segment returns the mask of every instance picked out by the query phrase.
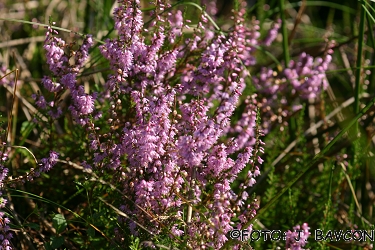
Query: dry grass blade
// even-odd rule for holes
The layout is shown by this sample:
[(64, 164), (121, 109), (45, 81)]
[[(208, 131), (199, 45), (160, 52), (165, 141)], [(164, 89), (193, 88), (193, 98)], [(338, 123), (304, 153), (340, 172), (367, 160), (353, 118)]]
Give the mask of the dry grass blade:
[(11, 105), (10, 111), (8, 115), (8, 127), (6, 133), (5, 140), (8, 141), (8, 138), (9, 132), (11, 129), (12, 120), (13, 116), (13, 108), (15, 101), (16, 97), (17, 83), (19, 74), (19, 70), (17, 69), (16, 69), (12, 72), (15, 72), (15, 77), (13, 93), (13, 99)]
[(288, 38), (288, 44), (292, 44), (291, 43), (297, 30), (297, 28), (300, 22), (301, 22), (302, 16), (305, 10), (306, 6), (306, 0), (302, 0), (302, 3), (297, 14), (297, 16), (294, 24), (293, 29), (290, 34)]

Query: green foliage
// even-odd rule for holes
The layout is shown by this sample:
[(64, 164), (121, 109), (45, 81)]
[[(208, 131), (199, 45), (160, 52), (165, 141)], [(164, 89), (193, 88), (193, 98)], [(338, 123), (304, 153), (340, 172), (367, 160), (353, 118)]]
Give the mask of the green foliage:
[[(262, 38), (266, 35), (266, 26), (280, 17), (284, 24), (281, 38), (270, 48), (258, 48), (259, 64), (248, 68), (252, 75), (256, 75), (262, 66), (272, 68), (275, 72), (301, 52), (321, 54), (327, 40), (335, 40), (338, 44), (334, 49), (334, 68), (328, 72), (331, 92), (323, 95), (312, 103), (305, 102), (303, 109), (288, 117), (277, 118), (271, 123), (272, 129), (265, 137), (265, 161), (256, 185), (248, 191), (260, 201), (260, 208), (253, 228), (288, 231), (298, 224), (308, 223), (312, 230), (321, 229), (325, 232), (329, 230), (351, 229), (372, 230), (375, 220), (373, 215), (375, 176), (373, 143), (375, 114), (372, 105), (375, 87), (374, 60), (375, 39), (371, 27), (375, 24), (374, 3), (369, 1), (277, 1), (260, 1), (248, 10), (248, 20), (255, 16), (260, 20)], [(69, 115), (57, 121), (52, 121), (47, 114), (41, 111), (33, 112), (22, 100), (32, 104), (31, 94), (42, 91), (41, 78), (48, 73), (41, 43), (31, 45), (23, 44), (18, 47), (1, 49), (1, 65), (7, 61), (9, 69), (26, 66), (22, 71), (30, 73), (22, 76), (22, 85), (18, 104), (24, 108), (16, 107), (14, 127), (12, 133), (13, 146), (27, 147), (34, 155), (21, 148), (12, 148), (8, 165), (14, 177), (24, 176), (37, 166), (33, 156), (37, 159), (45, 158), (51, 149), (57, 148), (64, 152), (57, 167), (30, 182), (10, 181), (6, 183), (16, 185), (16, 190), (6, 189), (15, 208), (7, 208), (14, 227), (25, 232), (47, 249), (68, 249), (73, 246), (82, 249), (117, 249), (117, 244), (111, 241), (115, 228), (126, 234), (124, 240), (131, 250), (143, 249), (141, 237), (135, 237), (118, 223), (119, 213), (102, 201), (106, 201), (116, 207), (120, 206), (117, 198), (122, 194), (109, 185), (121, 177), (103, 172), (93, 173), (79, 169), (77, 160), (89, 153), (87, 142), (89, 132), (75, 125)], [(101, 41), (114, 36), (111, 14), (112, 1), (60, 1), (59, 5), (51, 10), (52, 19), (57, 21), (57, 26), (63, 24), (70, 29), (77, 28), (78, 32), (98, 34)], [(77, 80), (92, 91), (98, 91), (110, 73), (108, 62), (102, 59), (97, 45), (91, 51), (90, 67), (85, 68)], [(4, 21), (4, 36), (12, 40), (43, 36), (46, 30), (32, 28), (31, 24)], [(12, 93), (0, 86), (0, 140), (6, 141), (9, 101)], [(342, 245), (328, 241), (316, 242), (311, 238), (307, 246), (311, 249), (358, 249), (366, 247), (366, 243), (351, 242)], [(179, 1), (173, 8), (181, 8), (194, 25), (201, 10), (196, 2)], [(37, 7), (17, 18), (31, 21), (34, 17), (44, 24), (47, 5), (41, 2)], [(258, 241), (250, 244), (257, 249), (275, 249), (284, 246), (284, 242)], [(128, 95), (119, 97), (124, 104), (121, 111), (129, 121), (135, 115), (128, 112), (134, 105)], [(165, 234), (152, 241), (160, 246), (181, 248)], [(245, 98), (256, 92), (251, 77), (246, 79)], [(302, 22), (297, 25), (296, 18), (301, 2), (307, 3)], [(80, 42), (80, 38), (70, 33), (60, 31), (60, 35), (70, 42)], [(326, 119), (332, 112), (352, 97), (352, 104), (344, 106), (337, 114)], [(226, 15), (216, 17), (214, 24), (221, 27), (227, 22)], [(296, 27), (296, 33), (292, 43), (287, 44), (291, 31), (289, 27)], [(105, 132), (112, 131), (107, 122), (96, 124)], [(238, 121), (244, 107), (240, 107), (230, 122)], [(80, 8), (74, 14), (75, 22), (67, 17), (73, 8)], [(104, 114), (110, 112), (110, 104), (104, 104), (101, 108)], [(314, 134), (305, 131), (321, 121)], [(17, 52), (5, 59), (13, 48)], [(65, 110), (69, 104), (69, 100), (64, 100)], [(315, 109), (316, 115), (312, 117), (310, 109)], [(7, 6), (13, 6), (12, 1), (6, 1)], [(282, 16), (279, 9), (286, 9)], [(193, 34), (184, 34), (186, 38)], [(365, 112), (359, 113), (366, 106)], [(234, 186), (241, 185), (237, 181)], [(4, 76), (10, 79), (12, 75)]]
[(129, 246), (130, 250), (138, 250), (142, 249), (140, 245), (140, 239), (137, 237), (131, 236), (131, 245)]
[(67, 223), (64, 216), (60, 214), (57, 214), (53, 216), (52, 220), (53, 226), (55, 229), (57, 234), (61, 234), (66, 228), (67, 227)]

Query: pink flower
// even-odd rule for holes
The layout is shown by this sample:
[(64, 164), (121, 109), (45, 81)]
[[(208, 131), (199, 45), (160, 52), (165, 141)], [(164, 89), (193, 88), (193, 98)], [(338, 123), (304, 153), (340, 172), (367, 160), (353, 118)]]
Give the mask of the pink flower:
[(94, 102), (92, 96), (88, 95), (82, 95), (84, 96), (79, 96), (76, 100), (77, 106), (79, 107), (81, 114), (87, 115), (88, 114), (92, 113), (94, 109)]
[(301, 228), (300, 224), (294, 227), (293, 226), (294, 231), (288, 231), (286, 234), (286, 248), (293, 250), (303, 250), (307, 242), (307, 239), (310, 235), (309, 228), (307, 223), (304, 223)]

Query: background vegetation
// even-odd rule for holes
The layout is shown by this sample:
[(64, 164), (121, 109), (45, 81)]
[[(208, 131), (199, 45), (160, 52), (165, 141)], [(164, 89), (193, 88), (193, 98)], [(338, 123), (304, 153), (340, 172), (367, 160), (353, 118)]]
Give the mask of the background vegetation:
[[(297, 58), (303, 52), (315, 57), (322, 56), (327, 52), (327, 44), (332, 44), (332, 60), (326, 73), (329, 87), (317, 97), (304, 100), (295, 96), (290, 102), (271, 117), (264, 116), (267, 107), (260, 107), (262, 122), (269, 120), (269, 129), (263, 138), (265, 151), (261, 172), (254, 187), (248, 189), (248, 194), (258, 199), (260, 209), (252, 228), (286, 231), (307, 222), (313, 235), (315, 229), (330, 230), (373, 230), (375, 197), (374, 124), (375, 111), (372, 104), (375, 92), (374, 55), (374, 2), (362, 0), (320, 1), (307, 0), (299, 1), (260, 0), (249, 1), (247, 20), (258, 19), (262, 38), (266, 36), (269, 29), (280, 17), (286, 29), (284, 35), (281, 29), (275, 41), (270, 47), (260, 48), (256, 53), (257, 64), (248, 68), (252, 76), (258, 76), (263, 66), (280, 73), (288, 60)], [(41, 127), (32, 120), (36, 117), (43, 118), (30, 95), (37, 93), (43, 93), (52, 97), (41, 85), (42, 76), (49, 74), (43, 47), (46, 29), (20, 20), (49, 25), (51, 19), (56, 26), (75, 32), (93, 35), (99, 41), (115, 36), (112, 1), (4, 1), (0, 3), (0, 81), (15, 81), (15, 69), (19, 71), (16, 89), (10, 85), (0, 85), (1, 141), (11, 146), (7, 166), (13, 179), (4, 181), (3, 195), (8, 201), (4, 211), (11, 221), (10, 226), (14, 236), (12, 243), (13, 249), (103, 249), (110, 246), (120, 212), (110, 203), (119, 194), (111, 186), (111, 177), (104, 174), (100, 176), (101, 183), (75, 161), (88, 153), (84, 139), (85, 130), (77, 128), (70, 117), (62, 117), (49, 126)], [(97, 42), (90, 51), (89, 67), (84, 68), (80, 75), (79, 81), (88, 92), (98, 90), (102, 86), (111, 72), (107, 61), (102, 58), (98, 47), (101, 42)], [(306, 247), (313, 249), (372, 249), (372, 242), (346, 241), (314, 241), (312, 234)], [(52, 149), (61, 152), (59, 161), (53, 169), (30, 181), (24, 181), (18, 177), (25, 176), (36, 167), (34, 159), (46, 158)], [(236, 2), (218, 1), (219, 11), (213, 18), (219, 27), (228, 30), (232, 24), (229, 18)], [(285, 241), (275, 242), (260, 240), (249, 244), (256, 249), (274, 249), (285, 247)], [(74, 48), (82, 43), (82, 38), (71, 32), (60, 31), (59, 36)], [(125, 240), (130, 249), (142, 249), (148, 242), (129, 234)], [(186, 17), (196, 23), (198, 9), (187, 4), (181, 5)], [(167, 234), (154, 241), (159, 248), (172, 245)], [(284, 115), (282, 110), (291, 110), (296, 101), (303, 108)], [(234, 113), (233, 121), (240, 119), (241, 113)], [(361, 115), (359, 111), (369, 104), (366, 112)], [(254, 89), (244, 93), (248, 95), (258, 91)], [(148, 4), (142, 3), (142, 9), (150, 8)], [(338, 135), (334, 145), (328, 144)], [(247, 85), (253, 84), (249, 76)], [(282, 16), (280, 8), (286, 9)], [(9, 124), (11, 114), (13, 118)]]

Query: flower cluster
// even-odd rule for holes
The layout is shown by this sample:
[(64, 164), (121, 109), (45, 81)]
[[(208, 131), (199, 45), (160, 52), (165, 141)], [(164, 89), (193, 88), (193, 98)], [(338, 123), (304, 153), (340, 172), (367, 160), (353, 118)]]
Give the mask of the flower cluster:
[(48, 115), (53, 119), (59, 118), (63, 113), (61, 106), (57, 105), (60, 97), (64, 91), (69, 90), (72, 101), (72, 104), (68, 107), (74, 120), (79, 124), (84, 125), (88, 123), (89, 121), (88, 115), (93, 113), (94, 109), (94, 100), (97, 98), (95, 93), (92, 95), (85, 93), (83, 86), (77, 84), (77, 75), (89, 56), (88, 50), (93, 44), (93, 40), (91, 35), (87, 35), (78, 50), (74, 51), (70, 51), (70, 57), (66, 54), (65, 50), (69, 47), (63, 39), (57, 37), (55, 36), (59, 33), (48, 26), (44, 47), (46, 53), (47, 63), (54, 77), (44, 76), (42, 82), (44, 86), (49, 92), (54, 93), (54, 100), (48, 102), (42, 94), (33, 94), (32, 97), (35, 101), (39, 109), (44, 110), (48, 110)]
[(9, 218), (6, 217), (4, 213), (5, 212), (0, 212), (0, 221), (1, 219), (0, 228), (1, 231), (0, 236), (0, 249), (4, 249), (9, 250), (13, 249), (10, 241), (13, 237), (13, 235), (10, 231), (10, 226), (8, 225), (10, 222)]
[(52, 167), (57, 163), (56, 159), (57, 161), (59, 154), (51, 150), (48, 158), (43, 158), (40, 160), (39, 167), (35, 172), (34, 175), (36, 177), (41, 176), (39, 175), (43, 172), (47, 172), (52, 169)]
[(298, 225), (292, 228), (295, 230), (293, 232), (289, 230), (286, 234), (286, 249), (295, 250), (301, 250), (305, 249), (303, 248), (307, 243), (307, 239), (310, 235), (311, 233), (309, 232), (310, 228), (306, 222), (302, 226)]
[[(244, 27), (244, 8), (234, 14), (234, 29), (227, 35), (207, 34), (205, 27), (207, 20), (203, 13), (191, 39), (176, 39), (189, 27), (185, 25), (179, 10), (174, 13), (166, 14), (163, 10), (171, 6), (161, 1), (155, 1), (156, 8), (151, 17), (153, 21), (148, 29), (150, 37), (142, 34), (143, 19), (137, 1), (122, 1), (114, 12), (115, 26), (118, 33), (118, 39), (110, 39), (100, 48), (102, 53), (109, 61), (114, 74), (109, 77), (104, 95), (111, 104), (111, 111), (106, 118), (113, 129), (110, 133), (103, 134), (93, 129), (89, 136), (94, 158), (84, 164), (95, 169), (105, 166), (110, 169), (123, 171), (119, 180), (127, 197), (133, 197), (133, 203), (125, 199), (120, 207), (125, 213), (135, 215), (133, 220), (119, 218), (122, 222), (127, 223), (134, 234), (139, 234), (139, 223), (156, 234), (168, 231), (171, 237), (178, 238), (186, 236), (187, 244), (190, 248), (212, 247), (219, 248), (228, 240), (225, 235), (235, 226), (240, 228), (256, 214), (257, 205), (249, 199), (246, 188), (254, 185), (256, 177), (260, 174), (259, 167), (263, 160), (259, 156), (263, 151), (260, 138), (261, 131), (255, 129), (256, 111), (255, 105), (248, 105), (248, 114), (236, 126), (237, 131), (246, 126), (247, 135), (242, 135), (241, 139), (228, 137), (229, 131), (233, 131), (231, 117), (239, 103), (241, 94), (245, 88), (244, 78), (248, 75), (245, 66), (253, 64), (255, 59), (250, 56), (254, 49), (251, 38), (258, 38), (257, 26)], [(239, 195), (234, 192), (231, 187), (241, 171), (248, 171)], [(125, 106), (132, 106), (129, 111), (128, 120), (121, 122), (119, 118)], [(170, 24), (174, 19), (178, 22), (168, 27), (173, 32), (167, 32), (166, 22)], [(126, 170), (121, 170), (120, 165), (126, 157)], [(124, 96), (130, 97), (132, 105), (128, 105)], [(239, 216), (240, 222), (235, 225), (232, 221)], [(245, 138), (249, 138), (252, 144), (245, 144)], [(204, 211), (198, 211), (196, 207), (204, 207)]]
[(328, 68), (328, 66), (332, 59), (331, 55), (327, 54), (323, 59), (319, 57), (314, 59), (312, 56), (310, 56), (303, 52), (300, 56), (297, 61), (290, 60), (289, 67), (284, 70), (284, 75), (288, 82), (292, 87), (291, 95), (298, 95), (305, 99), (310, 98), (315, 98), (319, 96), (320, 92), (328, 87), (328, 85), (325, 72)]
[(270, 46), (277, 37), (279, 29), (281, 26), (281, 19), (278, 19), (277, 22), (273, 23), (272, 27), (268, 32), (267, 36), (264, 38), (263, 43), (266, 46)]
[[(11, 233), (9, 225), (10, 221), (3, 211), (0, 211), (0, 249), (5, 249), (10, 250), (12, 249), (10, 241), (13, 236), (13, 234)], [(3, 164), (4, 164), (4, 162), (8, 160), (8, 155), (5, 150), (4, 150), (0, 152), (0, 188), (2, 189), (4, 185), (4, 181), (5, 181), (9, 171)], [(3, 210), (7, 203), (6, 199), (2, 197), (2, 192), (0, 192), (0, 209)]]
[(297, 60), (291, 60), (288, 66), (280, 72), (278, 72), (269, 68), (262, 68), (259, 75), (252, 78), (259, 95), (261, 110), (265, 118), (264, 121), (263, 128), (266, 132), (270, 131), (272, 124), (277, 121), (281, 122), (285, 120), (285, 118), (301, 108), (300, 103), (301, 100), (306, 100), (310, 98), (318, 98), (321, 92), (329, 86), (326, 77), (326, 73), (328, 66), (332, 59), (331, 53), (334, 52), (329, 49), (324, 57), (320, 58), (320, 57), (315, 58), (303, 52)]

